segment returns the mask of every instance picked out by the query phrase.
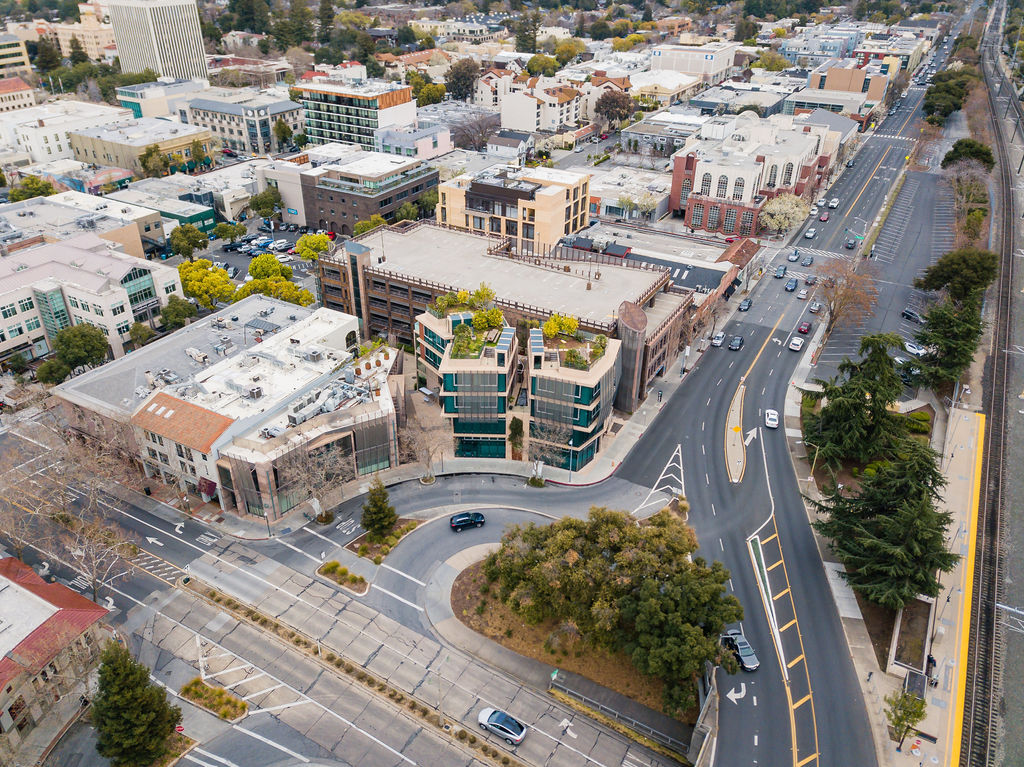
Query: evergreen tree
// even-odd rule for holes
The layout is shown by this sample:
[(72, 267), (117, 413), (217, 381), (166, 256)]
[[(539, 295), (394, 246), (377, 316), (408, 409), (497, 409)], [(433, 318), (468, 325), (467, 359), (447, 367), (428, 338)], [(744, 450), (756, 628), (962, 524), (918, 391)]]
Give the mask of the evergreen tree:
[(47, 38), (43, 37), (39, 41), (37, 45), (36, 54), (34, 63), (41, 73), (44, 73), (56, 69), (61, 66), (62, 59), (60, 53), (57, 49)]
[(378, 540), (386, 536), (391, 530), (398, 518), (394, 507), (390, 504), (388, 491), (381, 480), (377, 477), (371, 485), (362, 508), (361, 526), (368, 532), (368, 537), (372, 540)]
[(981, 316), (978, 298), (970, 299), (958, 305), (950, 298), (931, 306), (925, 317), (926, 323), (914, 339), (930, 351), (920, 363), (924, 379), (930, 386), (954, 385), (972, 363), (984, 330), (984, 323)]
[(72, 36), (70, 43), (70, 55), (69, 57), (72, 65), (74, 65), (89, 62), (89, 58), (82, 45), (76, 36)]
[(320, 0), (318, 8), (318, 18), (319, 24), (318, 37), (319, 41), (323, 44), (330, 42), (332, 32), (334, 28), (334, 21), (335, 17), (334, 6), (332, 0)]
[(291, 0), (289, 12), (289, 20), (291, 24), (294, 44), (315, 40), (314, 27), (314, 16), (308, 5), (306, 0)]
[(99, 691), (93, 701), (93, 722), (98, 734), (97, 751), (116, 767), (133, 767), (151, 764), (166, 753), (167, 740), (181, 720), (180, 708), (168, 704), (166, 691), (149, 680), (149, 669), (133, 660), (129, 651), (111, 640), (102, 652), (99, 673)]

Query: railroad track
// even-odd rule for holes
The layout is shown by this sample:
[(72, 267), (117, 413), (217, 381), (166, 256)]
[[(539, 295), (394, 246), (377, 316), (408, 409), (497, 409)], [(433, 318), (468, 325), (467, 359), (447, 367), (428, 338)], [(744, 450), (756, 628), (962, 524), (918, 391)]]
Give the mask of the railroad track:
[[(976, 541), (973, 592), (963, 729), (963, 745), (959, 764), (964, 767), (996, 764), (1000, 754), (1001, 730), (999, 715), (1003, 675), (1003, 638), (997, 608), (1002, 592), (1003, 563), (1002, 544), (1003, 516), (1003, 483), (1007, 392), (1011, 343), (1013, 278), (1013, 232), (1014, 222), (1011, 163), (999, 115), (998, 90), (1005, 90), (1020, 120), (1024, 118), (1013, 90), (1002, 83), (1003, 75), (999, 65), (1001, 24), (993, 23), (987, 32), (982, 48), (983, 71), (987, 83), (998, 162), (999, 220), (996, 226), (1000, 273), (990, 300), (996, 300), (992, 345), (986, 370), (985, 409), (987, 413), (982, 485)], [(997, 10), (992, 21), (1002, 18)]]

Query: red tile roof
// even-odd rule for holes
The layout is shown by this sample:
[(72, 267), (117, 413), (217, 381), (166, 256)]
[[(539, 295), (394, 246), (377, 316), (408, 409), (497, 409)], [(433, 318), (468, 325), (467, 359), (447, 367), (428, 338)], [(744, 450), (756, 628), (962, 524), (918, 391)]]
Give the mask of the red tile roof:
[(31, 87), (19, 77), (14, 76), (0, 79), (0, 94), (5, 94), (23, 91), (32, 91)]
[(23, 672), (34, 674), (40, 670), (68, 644), (107, 614), (106, 610), (61, 584), (47, 582), (35, 573), (32, 568), (15, 558), (0, 559), (0, 575), (9, 579), (22, 588), (57, 608), (57, 612), (53, 614), (25, 638), (6, 656), (0, 659), (0, 686), (5, 685)]
[(209, 453), (215, 440), (233, 423), (234, 419), (174, 397), (164, 392), (158, 392), (137, 410), (131, 420), (133, 425), (168, 438), (177, 443), (204, 453)]

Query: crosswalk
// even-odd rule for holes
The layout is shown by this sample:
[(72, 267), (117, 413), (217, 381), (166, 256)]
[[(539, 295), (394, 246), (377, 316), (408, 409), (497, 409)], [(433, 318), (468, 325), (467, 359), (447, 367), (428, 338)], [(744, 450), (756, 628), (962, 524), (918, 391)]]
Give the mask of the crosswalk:
[(133, 565), (169, 583), (173, 583), (179, 578), (186, 574), (184, 570), (160, 558), (143, 551), (131, 561)]
[[(836, 258), (843, 259), (847, 259), (848, 255), (841, 253), (813, 248), (803, 247), (799, 245), (794, 245), (801, 259), (808, 255), (814, 256), (815, 260), (824, 259), (832, 259)], [(800, 263), (798, 261), (794, 263)]]

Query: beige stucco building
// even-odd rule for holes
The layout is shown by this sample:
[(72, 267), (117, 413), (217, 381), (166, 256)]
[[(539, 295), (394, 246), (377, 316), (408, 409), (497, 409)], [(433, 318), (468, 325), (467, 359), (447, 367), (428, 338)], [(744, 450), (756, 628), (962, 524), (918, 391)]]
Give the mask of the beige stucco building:
[(212, 152), (210, 129), (153, 118), (142, 118), (71, 132), (70, 137), (71, 147), (75, 158), (83, 161), (124, 168), (139, 172), (142, 170), (139, 159), (149, 146), (156, 145), (164, 156), (171, 158), (175, 155), (182, 157), (182, 162), (174, 168), (178, 173), (194, 170), (198, 163), (192, 157), (191, 149), (193, 141), (199, 140), (207, 157)]
[(87, 56), (93, 61), (102, 59), (105, 47), (114, 43), (114, 34), (112, 25), (103, 23), (97, 18), (94, 6), (90, 4), (79, 4), (80, 22), (54, 24), (54, 29), (61, 52), (64, 57), (69, 57), (71, 53), (71, 39), (77, 38)]

